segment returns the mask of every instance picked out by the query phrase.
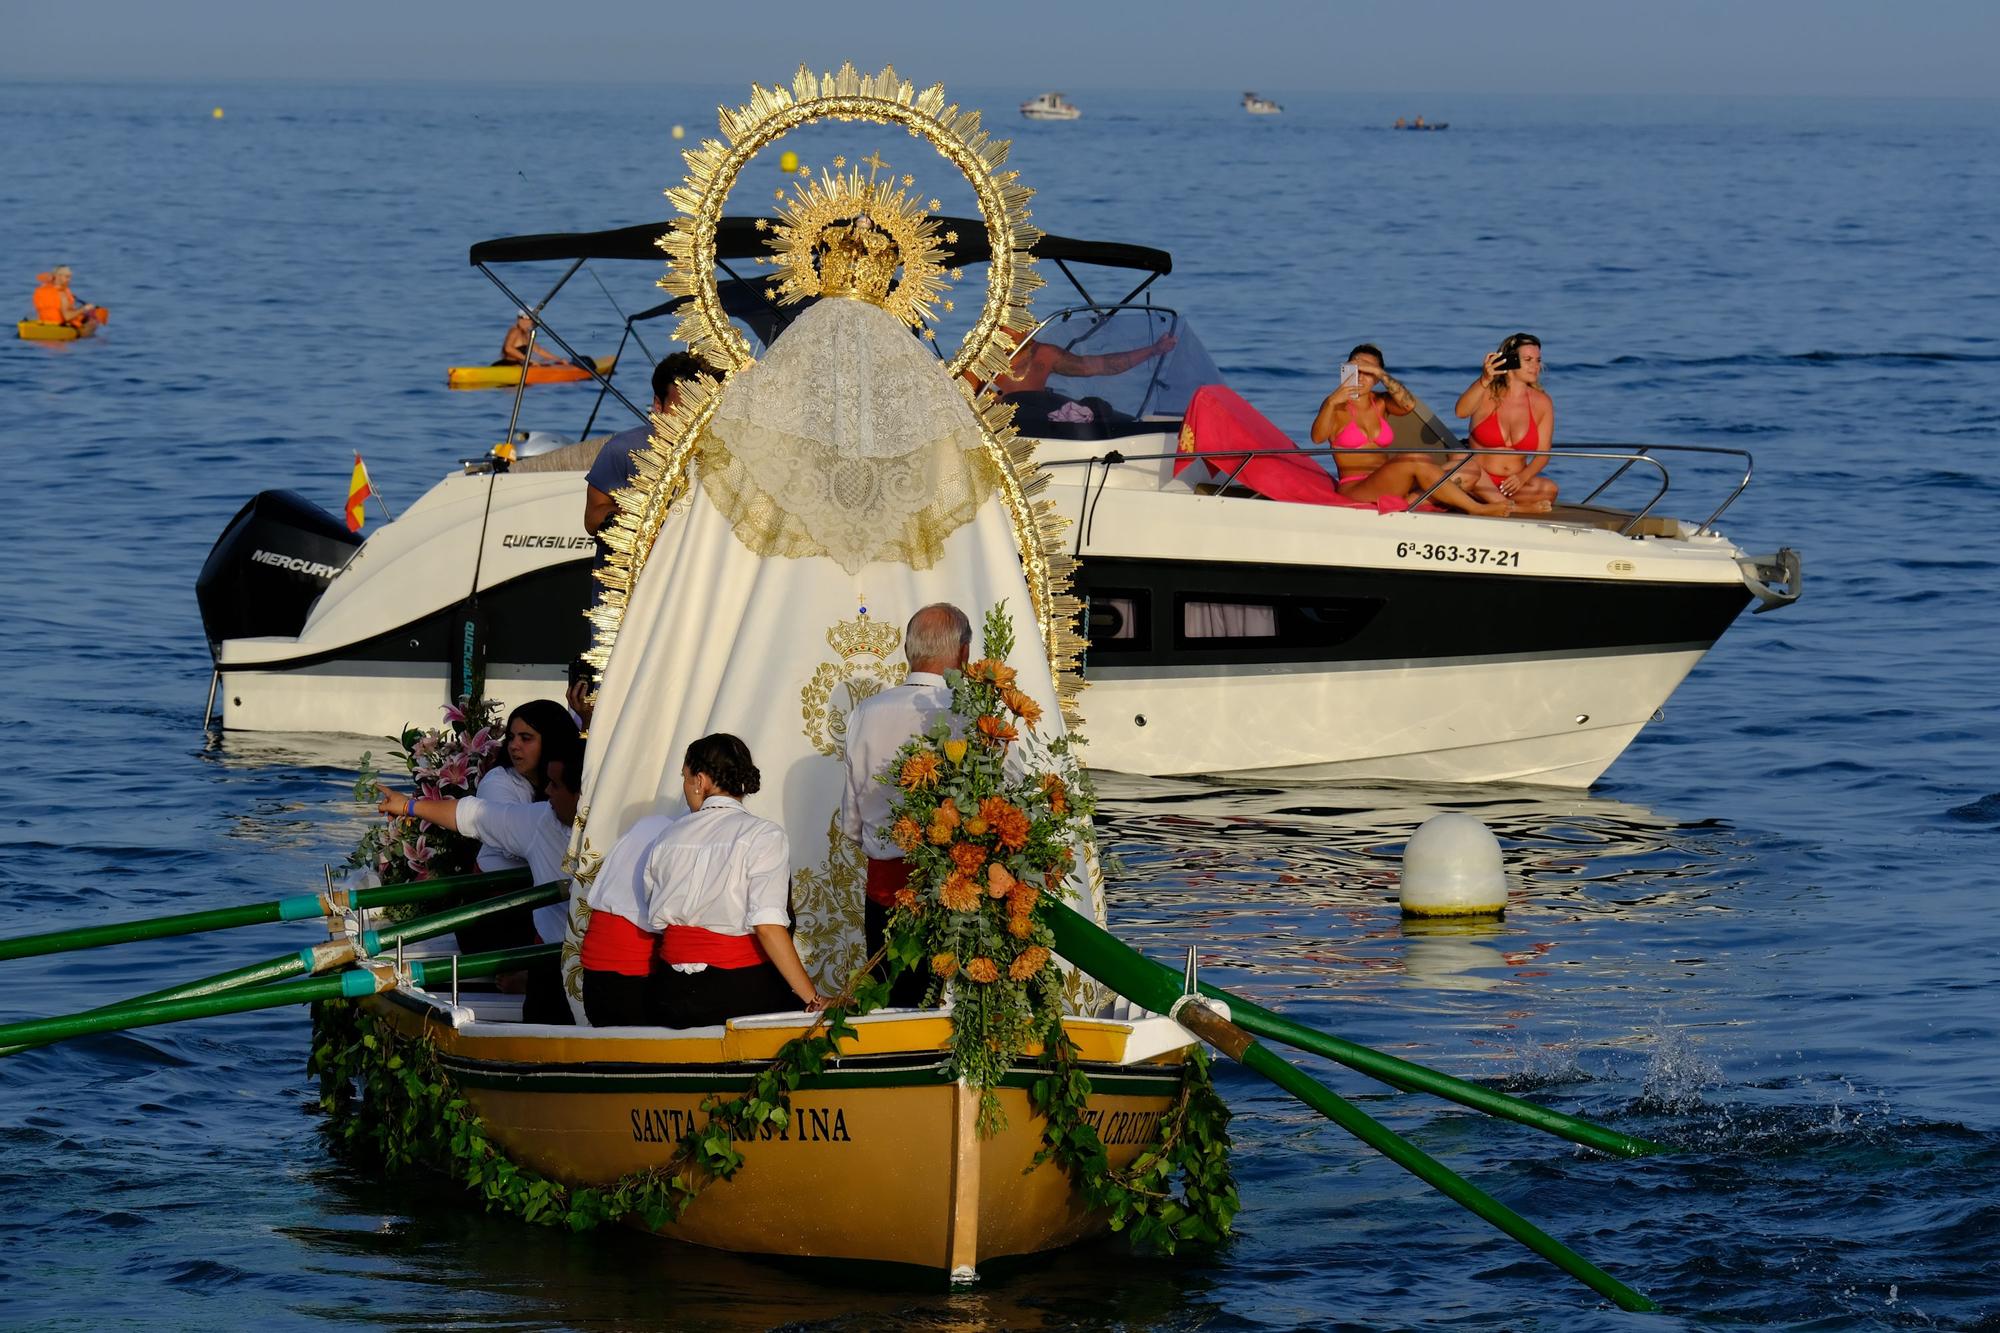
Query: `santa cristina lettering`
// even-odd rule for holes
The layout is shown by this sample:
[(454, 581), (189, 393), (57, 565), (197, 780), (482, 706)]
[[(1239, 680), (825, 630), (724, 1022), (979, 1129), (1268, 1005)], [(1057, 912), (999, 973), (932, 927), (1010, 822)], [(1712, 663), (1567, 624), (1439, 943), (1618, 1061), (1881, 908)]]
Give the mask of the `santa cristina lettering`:
[[(843, 1109), (806, 1107), (794, 1104), (787, 1124), (782, 1126), (764, 1125), (753, 1137), (763, 1141), (814, 1143), (852, 1142)], [(629, 1111), (633, 1142), (676, 1143), (699, 1123), (706, 1123), (705, 1115), (697, 1122), (698, 1111), (664, 1108), (635, 1108)]]

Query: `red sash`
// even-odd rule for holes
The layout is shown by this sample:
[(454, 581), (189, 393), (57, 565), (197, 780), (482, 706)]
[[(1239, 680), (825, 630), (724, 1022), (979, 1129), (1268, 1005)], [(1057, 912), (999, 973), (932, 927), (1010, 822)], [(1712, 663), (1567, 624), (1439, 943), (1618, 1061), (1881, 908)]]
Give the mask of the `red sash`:
[(909, 875), (908, 863), (902, 859), (879, 859), (870, 857), (867, 861), (865, 893), (868, 900), (885, 908), (893, 908), (896, 894), (907, 886)]
[(653, 955), (657, 948), (659, 937), (620, 915), (604, 909), (593, 911), (580, 951), (581, 966), (587, 970), (642, 977), (649, 974)]
[(725, 969), (737, 969), (757, 966), (768, 960), (753, 936), (727, 935), (692, 926), (668, 926), (660, 937), (660, 956), (667, 963), (704, 964)]

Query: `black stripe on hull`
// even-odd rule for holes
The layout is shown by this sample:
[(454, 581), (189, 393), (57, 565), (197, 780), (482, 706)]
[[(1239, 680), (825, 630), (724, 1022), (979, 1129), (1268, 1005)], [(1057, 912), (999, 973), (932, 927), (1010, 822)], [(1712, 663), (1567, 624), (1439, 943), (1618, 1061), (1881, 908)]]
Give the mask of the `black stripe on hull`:
[[(1752, 598), (1743, 584), (1594, 579), (1421, 570), (1087, 557), (1075, 577), (1076, 593), (1094, 600), (1086, 678), (1092, 667), (1112, 669), (1394, 663), (1462, 659), (1531, 658), (1711, 647)], [(489, 662), (564, 665), (589, 647), (589, 626), (582, 613), (590, 594), (591, 562), (586, 558), (552, 565), (482, 592)], [(348, 646), (290, 659), (226, 666), (225, 670), (290, 670), (333, 662), (443, 665), (457, 614), (454, 606)], [(1183, 605), (1189, 600), (1272, 606), (1278, 633), (1266, 638), (1190, 639), (1183, 632)], [(1136, 637), (1114, 638), (1101, 606), (1114, 598), (1137, 602)]]
[[(480, 606), (486, 629), (486, 658), (489, 663), (552, 664), (560, 668), (583, 654), (590, 647), (590, 626), (584, 615), (591, 593), (591, 561), (587, 558), (554, 564), (481, 591)], [(291, 670), (331, 663), (411, 663), (442, 668), (451, 657), (451, 641), (460, 608), (454, 605), (353, 644), (282, 660), (222, 664), (225, 671)]]
[[(1093, 557), (1084, 560), (1075, 581), (1077, 594), (1093, 600), (1087, 668), (1150, 668), (1392, 663), (1433, 660), (1590, 655), (1710, 647), (1751, 599), (1744, 585), (1524, 576), (1457, 572)], [(1270, 608), (1267, 636), (1217, 639), (1190, 638), (1185, 632), (1185, 604), (1191, 601)], [(1115, 599), (1135, 607), (1132, 637), (1115, 637), (1124, 616), (1102, 609)]]

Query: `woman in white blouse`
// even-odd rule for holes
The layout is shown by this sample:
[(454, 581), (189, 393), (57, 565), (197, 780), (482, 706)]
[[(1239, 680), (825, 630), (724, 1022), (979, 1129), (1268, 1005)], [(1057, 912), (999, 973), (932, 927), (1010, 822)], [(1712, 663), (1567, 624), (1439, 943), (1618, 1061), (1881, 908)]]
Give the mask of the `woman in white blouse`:
[(760, 789), (760, 776), (746, 745), (734, 735), (716, 733), (690, 744), (683, 759), (682, 789), (691, 813), (675, 822), (652, 844), (641, 879), (649, 928), (661, 932), (659, 955), (649, 982), (649, 1011), (654, 1022), (674, 1029), (713, 1025), (741, 1015), (823, 1007), (824, 1003), (799, 957), (790, 932), (790, 846), (782, 826), (745, 811), (741, 800)]
[[(549, 758), (568, 754), (580, 745), (579, 733), (565, 706), (552, 700), (534, 700), (515, 708), (506, 721), (503, 745), (476, 783), (476, 797), (489, 804), (533, 804), (547, 800)], [(474, 953), (533, 944), (538, 939), (526, 908), (474, 921), (456, 932), (461, 953)], [(477, 870), (488, 873), (526, 867), (528, 862), (490, 839), (481, 841), (476, 860)]]
[[(545, 757), (568, 752), (579, 740), (579, 732), (565, 705), (552, 700), (533, 700), (516, 707), (505, 722), (503, 746), (476, 782), (476, 793), (483, 801), (531, 803), (545, 799), (548, 778)], [(490, 872), (525, 866), (526, 862), (497, 846), (483, 843), (476, 862), (479, 871)]]

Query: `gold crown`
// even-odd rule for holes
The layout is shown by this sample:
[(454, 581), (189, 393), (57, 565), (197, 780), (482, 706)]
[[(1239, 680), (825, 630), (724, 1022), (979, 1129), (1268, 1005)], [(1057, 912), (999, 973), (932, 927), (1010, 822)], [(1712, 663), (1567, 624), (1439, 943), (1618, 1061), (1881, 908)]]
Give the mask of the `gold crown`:
[[(899, 189), (892, 178), (880, 174), (888, 165), (877, 153), (861, 160), (871, 168), (865, 179), (857, 166), (841, 175), (847, 161), (838, 156), (816, 182), (801, 168), (805, 182), (789, 200), (781, 193), (776, 225), (758, 221), (760, 230), (769, 226), (774, 257), (764, 260), (782, 271), (770, 284), (770, 295), (782, 305), (819, 297), (849, 297), (879, 305), (913, 326), (922, 327), (932, 321), (948, 280), (962, 276), (958, 269), (945, 270), (937, 225), (908, 191), (915, 178), (905, 174)], [(953, 232), (941, 238), (947, 244), (957, 241)], [(941, 204), (933, 198), (927, 205), (934, 212)], [(951, 300), (941, 300), (944, 311), (953, 309)]]
[(822, 230), (815, 248), (819, 259), (820, 293), (823, 297), (853, 297), (878, 305), (886, 304), (900, 259), (900, 250), (889, 236), (864, 215), (845, 226), (831, 226)]
[(826, 641), (846, 661), (863, 655), (885, 660), (896, 652), (902, 641), (902, 632), (893, 625), (873, 619), (863, 610), (856, 619), (838, 622), (826, 630)]

